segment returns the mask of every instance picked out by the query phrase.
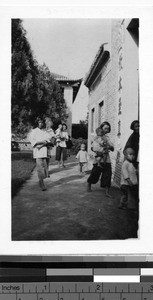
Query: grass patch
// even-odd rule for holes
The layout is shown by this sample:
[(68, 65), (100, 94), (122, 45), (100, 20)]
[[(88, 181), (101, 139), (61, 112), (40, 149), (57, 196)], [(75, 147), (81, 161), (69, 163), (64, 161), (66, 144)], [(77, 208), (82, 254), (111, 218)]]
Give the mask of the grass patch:
[(33, 160), (31, 153), (25, 153), (19, 152), (21, 153), (13, 153), (12, 158), (12, 183), (11, 187), (12, 197), (14, 197), (21, 187), (26, 180), (30, 178), (32, 170), (34, 169), (35, 165), (35, 160)]
[[(33, 159), (33, 155), (31, 151), (22, 151), (18, 152), (12, 152), (11, 158), (12, 156), (12, 184), (11, 186), (12, 198), (14, 197), (22, 186), (24, 182), (30, 178), (32, 170), (34, 169), (35, 165), (35, 160)], [(66, 163), (75, 162), (77, 163), (75, 156), (70, 156), (66, 162)], [(55, 157), (53, 156), (50, 161), (50, 164), (53, 165), (57, 165), (57, 161), (55, 161)]]

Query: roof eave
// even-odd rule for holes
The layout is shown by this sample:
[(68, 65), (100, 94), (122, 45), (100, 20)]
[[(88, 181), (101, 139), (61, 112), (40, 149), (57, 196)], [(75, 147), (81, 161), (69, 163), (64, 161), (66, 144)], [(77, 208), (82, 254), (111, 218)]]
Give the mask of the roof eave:
[(58, 79), (57, 77), (56, 81), (58, 81), (60, 83), (67, 83), (71, 84), (80, 83), (82, 82), (83, 78), (77, 79), (72, 80), (74, 79)]
[(90, 71), (90, 72), (87, 76), (87, 77), (84, 82), (85, 86), (88, 86), (86, 87), (90, 88), (92, 84), (99, 72), (103, 67), (107, 61), (109, 59), (110, 55), (109, 51), (103, 51), (103, 53), (99, 56), (97, 60), (94, 64)]

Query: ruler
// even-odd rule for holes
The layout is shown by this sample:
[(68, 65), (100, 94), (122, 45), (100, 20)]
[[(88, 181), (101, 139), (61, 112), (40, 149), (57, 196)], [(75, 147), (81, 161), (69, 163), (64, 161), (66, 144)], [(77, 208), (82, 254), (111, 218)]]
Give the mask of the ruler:
[(90, 283), (84, 282), (78, 283), (68, 282), (70, 283), (62, 282), (55, 282), (29, 283), (0, 283), (0, 300), (153, 300), (153, 282), (141, 283), (100, 283)]

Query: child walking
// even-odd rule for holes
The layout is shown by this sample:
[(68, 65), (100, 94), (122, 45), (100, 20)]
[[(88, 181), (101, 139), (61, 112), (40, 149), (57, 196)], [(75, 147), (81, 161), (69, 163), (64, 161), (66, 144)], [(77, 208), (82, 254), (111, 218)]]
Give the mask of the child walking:
[(86, 171), (87, 171), (87, 165), (89, 158), (87, 151), (85, 149), (85, 144), (81, 144), (80, 149), (81, 150), (77, 153), (76, 158), (77, 159), (78, 159), (79, 164), (79, 168), (80, 174), (81, 174)]
[[(135, 159), (135, 153), (133, 149), (131, 148), (126, 148), (126, 149), (124, 152), (125, 159), (122, 165), (121, 174), (121, 190), (123, 194), (120, 201), (118, 208), (123, 209), (133, 208), (134, 210), (137, 206), (138, 204), (138, 184), (137, 171), (133, 163)], [(131, 197), (132, 199), (132, 208), (129, 202)]]

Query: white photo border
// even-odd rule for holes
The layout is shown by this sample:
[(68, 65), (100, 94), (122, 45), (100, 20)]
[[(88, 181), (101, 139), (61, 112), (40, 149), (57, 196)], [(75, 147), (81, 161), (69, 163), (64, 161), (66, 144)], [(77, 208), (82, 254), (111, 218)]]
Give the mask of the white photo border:
[[(153, 6), (141, 6), (80, 6), (21, 6), (2, 6), (0, 12), (0, 40), (1, 38), (0, 55), (1, 64), (0, 73), (0, 83), (1, 87), (0, 92), (1, 96), (0, 107), (1, 116), (0, 120), (1, 136), (1, 161), (0, 176), (2, 184), (0, 191), (0, 255), (95, 255), (149, 255), (153, 253), (153, 203), (152, 174), (153, 167), (152, 152), (152, 131), (153, 123), (152, 119), (153, 85), (153, 60), (152, 56), (153, 50), (153, 36), (152, 32), (153, 24)], [(139, 48), (140, 68), (140, 112), (141, 132), (140, 155), (140, 216), (139, 221), (140, 235), (140, 239), (94, 241), (38, 241), (17, 242), (11, 241), (11, 163), (10, 146), (11, 134), (10, 130), (11, 126), (11, 18), (93, 18), (139, 18), (140, 22), (140, 44)]]

